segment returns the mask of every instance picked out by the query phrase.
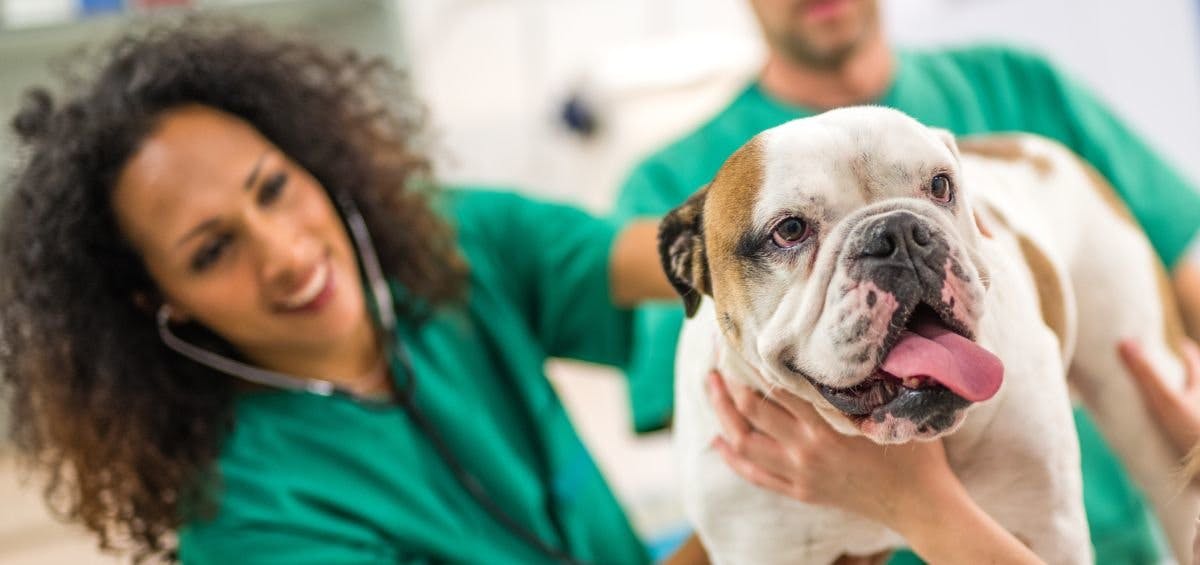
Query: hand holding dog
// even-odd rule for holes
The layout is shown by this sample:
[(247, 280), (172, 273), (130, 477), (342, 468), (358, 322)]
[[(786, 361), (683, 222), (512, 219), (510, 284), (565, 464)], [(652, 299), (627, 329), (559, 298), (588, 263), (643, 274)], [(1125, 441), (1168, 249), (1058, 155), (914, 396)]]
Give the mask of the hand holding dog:
[(1186, 379), (1182, 390), (1176, 390), (1169, 386), (1150, 364), (1140, 343), (1135, 339), (1126, 339), (1119, 344), (1118, 353), (1141, 393), (1142, 398), (1150, 412), (1155, 416), (1162, 430), (1175, 447), (1181, 457), (1200, 441), (1200, 351), (1194, 342), (1187, 340), (1181, 346), (1186, 372)]
[(846, 436), (834, 430), (816, 411), (812, 404), (784, 391), (776, 391), (768, 398), (745, 386), (731, 382), (727, 384), (717, 373), (710, 374), (710, 394), (724, 433), (713, 444), (735, 471), (755, 484), (809, 503), (837, 507), (886, 524), (894, 520), (900, 498), (909, 496), (926, 485), (953, 479), (941, 442), (917, 442), (884, 448), (863, 437)]
[(709, 394), (724, 434), (713, 441), (713, 447), (739, 476), (758, 486), (810, 504), (825, 505), (866, 516), (900, 533), (920, 556), (930, 562), (978, 562), (979, 557), (1014, 563), (1041, 563), (1036, 556), (977, 507), (949, 467), (941, 441), (913, 442), (901, 445), (881, 446), (863, 437), (848, 436), (835, 431), (808, 402), (785, 391), (773, 391), (769, 398), (741, 384), (727, 383), (715, 371), (709, 375)]

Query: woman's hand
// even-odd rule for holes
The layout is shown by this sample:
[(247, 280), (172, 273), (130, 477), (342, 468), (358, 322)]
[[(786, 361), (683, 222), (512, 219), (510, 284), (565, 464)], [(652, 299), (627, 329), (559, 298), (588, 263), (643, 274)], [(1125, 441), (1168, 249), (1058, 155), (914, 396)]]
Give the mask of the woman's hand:
[(843, 435), (832, 428), (809, 402), (779, 389), (768, 398), (740, 384), (727, 385), (716, 372), (709, 374), (709, 396), (724, 433), (713, 441), (714, 447), (735, 472), (753, 484), (808, 503), (835, 507), (878, 521), (903, 536), (917, 554), (930, 563), (1042, 563), (1029, 549), (997, 524), (973, 502), (948, 465), (941, 441), (915, 442), (901, 445), (881, 446), (863, 437)]
[(1186, 379), (1182, 390), (1176, 390), (1169, 386), (1150, 364), (1140, 343), (1135, 339), (1126, 339), (1118, 345), (1119, 355), (1133, 378), (1149, 411), (1153, 414), (1162, 430), (1175, 447), (1181, 458), (1200, 440), (1200, 352), (1194, 342), (1187, 340), (1181, 346), (1186, 373)]

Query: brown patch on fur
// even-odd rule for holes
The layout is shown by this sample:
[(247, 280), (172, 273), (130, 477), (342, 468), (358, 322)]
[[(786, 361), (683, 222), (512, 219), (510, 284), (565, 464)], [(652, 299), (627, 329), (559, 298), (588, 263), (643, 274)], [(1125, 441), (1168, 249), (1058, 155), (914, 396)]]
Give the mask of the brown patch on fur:
[(886, 550), (872, 555), (864, 556), (852, 556), (847, 554), (843, 554), (835, 560), (833, 565), (882, 565), (889, 560), (893, 552), (892, 550)]
[(960, 152), (999, 160), (1028, 162), (1041, 175), (1049, 174), (1053, 169), (1053, 164), (1049, 159), (1043, 156), (1030, 154), (1021, 143), (1019, 137), (1015, 135), (986, 135), (961, 138), (957, 141)]
[(1140, 226), (1128, 207), (1105, 177), (1089, 163), (1081, 158), (1076, 157), (1077, 162), (1089, 177), (1091, 187), (1112, 210), (1117, 216), (1140, 231)]
[(712, 280), (713, 297), (723, 311), (730, 311), (737, 317), (750, 306), (748, 290), (752, 285), (746, 283), (745, 264), (736, 257), (739, 239), (751, 224), (751, 217), (764, 181), (761, 138), (754, 138), (727, 159), (709, 187), (703, 216), (707, 259)]
[(984, 202), (980, 202), (976, 207), (975, 213), (984, 216), (989, 222), (993, 222), (1008, 231), (1013, 231), (1012, 224), (1010, 220), (997, 208)]
[(1060, 348), (1065, 353), (1067, 330), (1068, 325), (1066, 316), (1065, 297), (1062, 291), (1062, 282), (1050, 260), (1035, 243), (1021, 233), (1016, 235), (1021, 252), (1032, 275), (1037, 289), (1039, 305), (1044, 322), (1056, 335), (1060, 342)]
[(740, 327), (731, 314), (727, 312), (722, 312), (719, 317), (720, 325), (721, 327), (731, 339), (735, 343), (740, 342), (741, 338)]
[[(1180, 343), (1188, 334), (1183, 325), (1183, 318), (1175, 299), (1175, 291), (1163, 265), (1154, 254), (1151, 254), (1151, 260), (1158, 283), (1158, 300), (1163, 306), (1163, 337), (1166, 341), (1166, 345), (1176, 357), (1182, 359), (1183, 351), (1180, 347)], [(1141, 225), (1110, 183), (1099, 171), (1088, 162), (1077, 157), (1080, 166), (1087, 174), (1087, 178), (1091, 180), (1091, 187), (1118, 218), (1141, 231)]]
[(978, 211), (974, 211), (972, 215), (976, 226), (982, 236), (988, 239), (993, 239), (994, 236), (990, 229), (984, 221)]
[(707, 555), (706, 550), (697, 536), (693, 533), (676, 551), (666, 558), (663, 565), (706, 565), (710, 563)]
[[(1168, 346), (1175, 355), (1182, 359), (1181, 343), (1187, 334), (1175, 296), (1173, 287), (1165, 268), (1156, 255), (1152, 253), (1151, 258), (1156, 278), (1160, 304), (1163, 310), (1163, 334)], [(1119, 218), (1138, 230), (1143, 230), (1127, 206), (1104, 176), (1096, 169), (1083, 159), (1076, 157), (1078, 164), (1088, 175), (1091, 187)]]
[(1192, 447), (1188, 454), (1184, 457), (1181, 469), (1179, 475), (1181, 486), (1186, 486), (1186, 483), (1200, 481), (1200, 444)]

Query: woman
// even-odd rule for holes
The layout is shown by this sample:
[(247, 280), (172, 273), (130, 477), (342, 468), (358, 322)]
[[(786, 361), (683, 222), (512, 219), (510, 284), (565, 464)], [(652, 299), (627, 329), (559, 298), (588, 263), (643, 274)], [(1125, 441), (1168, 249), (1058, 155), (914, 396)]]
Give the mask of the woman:
[(627, 345), (627, 312), (612, 305), (646, 295), (671, 296), (652, 248), (653, 225), (618, 230), (573, 209), (494, 192), (434, 193), (414, 144), (420, 115), (396, 73), (378, 62), (325, 53), (308, 42), (277, 39), (258, 27), (199, 19), (127, 36), (109, 48), (94, 75), (74, 79), (75, 94), (56, 104), (46, 91), (34, 91), (13, 124), (28, 146), (0, 224), (1, 365), (12, 391), (12, 432), (26, 458), (48, 473), (47, 501), (98, 535), (102, 546), (129, 544), (142, 556), (174, 554), (188, 562), (378, 562), (428, 559), (528, 563), (573, 559), (599, 563), (646, 561), (645, 550), (574, 432), (541, 369), (548, 355), (619, 364)]
[[(11, 391), (12, 436), (28, 461), (48, 474), (47, 502), (97, 535), (103, 547), (129, 546), (140, 556), (162, 556), (197, 563), (553, 562), (638, 563), (649, 558), (579, 439), (542, 371), (549, 355), (620, 364), (628, 351), (629, 313), (614, 305), (675, 296), (657, 266), (652, 225), (636, 224), (621, 230), (567, 207), (482, 191), (436, 192), (415, 143), (420, 116), (397, 74), (378, 62), (335, 54), (243, 24), (195, 19), (122, 38), (108, 49), (96, 72), (72, 81), (77, 93), (57, 103), (45, 90), (35, 90), (13, 124), (27, 146), (0, 223), (0, 365)], [(769, 410), (750, 409), (745, 390), (734, 394), (755, 425), (752, 429), (716, 382), (713, 394), (735, 450), (721, 440), (716, 445), (747, 478), (802, 499), (865, 513), (906, 534), (928, 560), (999, 551), (1034, 559), (972, 506), (950, 473), (938, 442), (891, 450), (837, 435), (785, 395)], [(990, 533), (976, 544), (949, 548), (923, 543), (943, 526), (924, 517), (877, 511), (869, 502), (925, 494), (924, 510), (963, 513), (961, 525)], [(856, 486), (824, 480), (851, 471), (864, 482)]]

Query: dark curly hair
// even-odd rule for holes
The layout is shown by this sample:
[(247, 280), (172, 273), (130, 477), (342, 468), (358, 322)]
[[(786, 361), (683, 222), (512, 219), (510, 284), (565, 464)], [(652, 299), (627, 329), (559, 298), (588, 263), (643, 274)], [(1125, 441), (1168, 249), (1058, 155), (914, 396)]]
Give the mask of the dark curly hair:
[[(173, 23), (150, 25), (124, 35), (88, 59), (90, 72), (68, 72), (66, 92), (58, 104), (46, 89), (32, 89), (12, 125), (23, 141), (21, 161), (10, 180), (11, 193), (0, 217), (0, 367), (11, 403), (11, 435), (30, 468), (46, 473), (45, 499), (56, 513), (97, 533), (101, 549), (132, 549), (138, 558), (175, 558), (175, 531), (182, 523), (211, 511), (216, 457), (232, 424), (232, 379), (176, 356), (158, 341), (150, 307), (135, 304), (134, 296), (158, 296), (139, 257), (118, 231), (110, 200), (116, 176), (165, 110), (194, 103), (217, 108), (249, 122), (332, 192), (347, 193), (357, 202), (373, 235), (385, 270), (407, 290), (406, 303), (427, 307), (457, 301), (465, 291), (466, 269), (448, 225), (433, 211), (428, 162), (414, 147), (424, 111), (410, 96), (404, 78), (380, 59), (365, 59), (351, 52), (330, 53), (307, 41), (279, 36), (245, 22), (195, 16)], [(201, 328), (190, 328), (190, 338), (227, 353), (232, 347)]]

